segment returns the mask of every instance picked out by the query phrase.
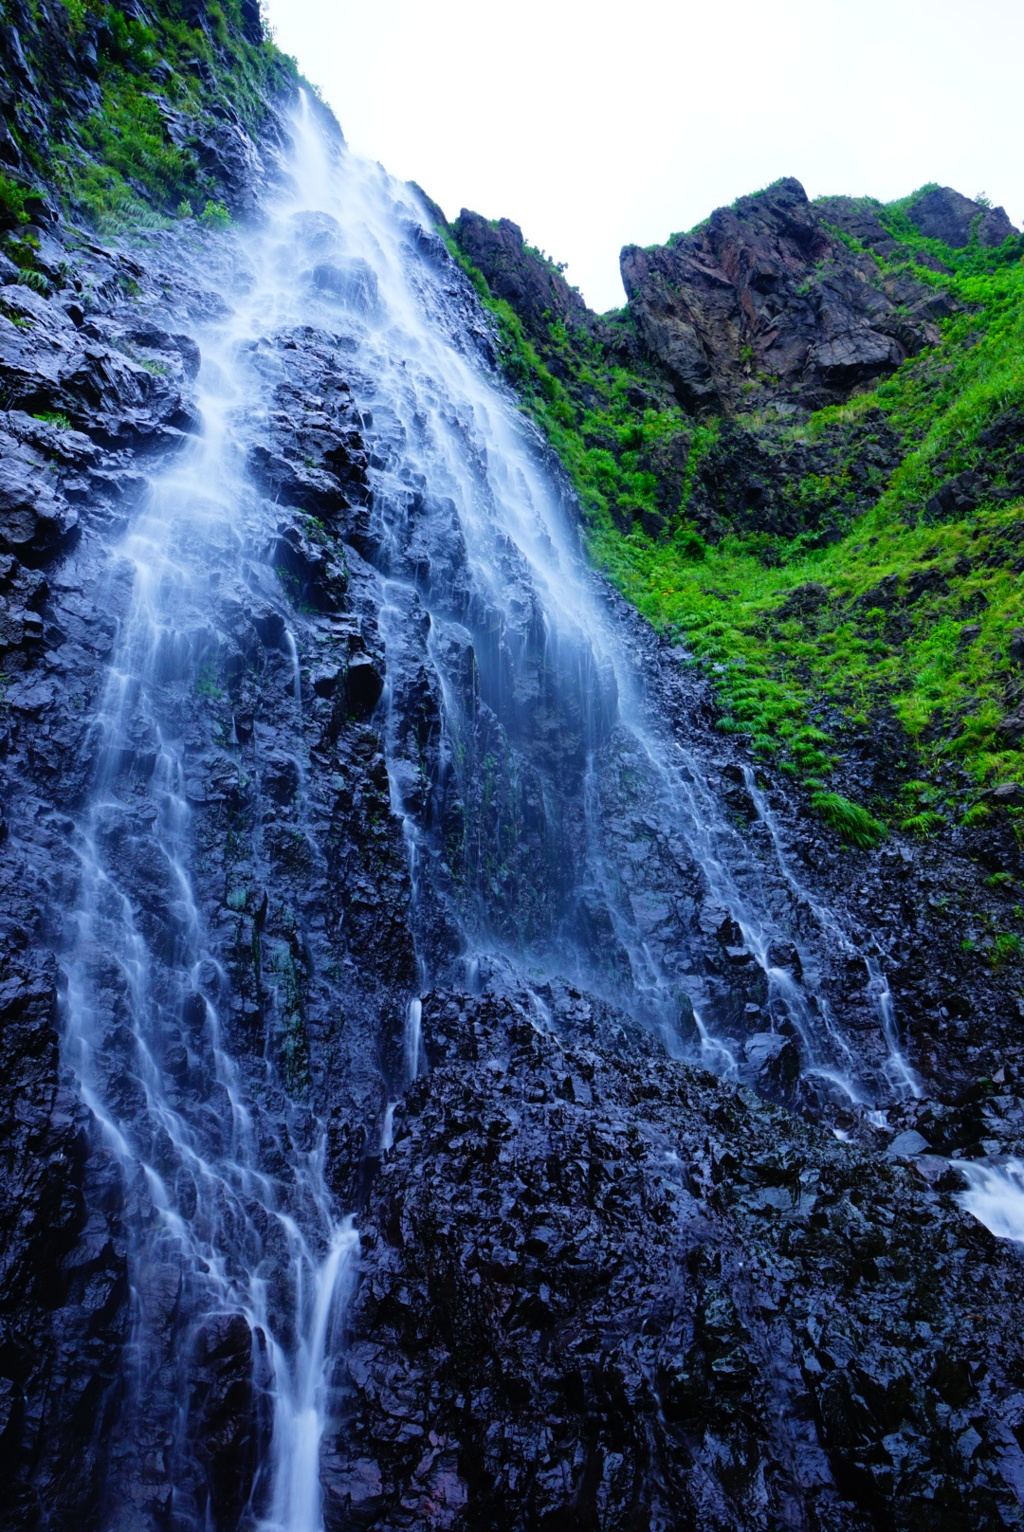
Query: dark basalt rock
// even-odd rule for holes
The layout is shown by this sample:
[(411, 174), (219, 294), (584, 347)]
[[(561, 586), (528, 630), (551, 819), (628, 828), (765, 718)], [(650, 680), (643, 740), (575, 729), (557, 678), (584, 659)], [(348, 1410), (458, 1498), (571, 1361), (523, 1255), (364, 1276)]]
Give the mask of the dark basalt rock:
[(1018, 746), (1024, 738), (1024, 702), (1013, 711), (1001, 718), (997, 726), (997, 733), (1001, 739), (1014, 746)]
[(79, 328), (62, 305), (20, 285), (4, 298), (5, 312), (0, 315), (0, 357), (8, 406), (34, 414), (46, 413), (66, 417), (74, 428), (111, 447), (153, 437), (170, 438), (196, 426), (190, 386), (197, 369), (194, 341), (183, 341), (152, 327), (144, 329), (92, 319)]
[(923, 235), (939, 240), (954, 249), (966, 248), (975, 232), (979, 244), (985, 247), (997, 247), (1017, 232), (1002, 207), (990, 207), (972, 200), (948, 187), (935, 187), (908, 206), (906, 214)]
[(5, 434), (0, 441), (0, 545), (8, 554), (16, 554), (25, 565), (40, 563), (57, 553), (73, 533), (78, 519), (77, 514), (64, 498), (47, 483), (49, 464), (42, 455)]
[(328, 1528), (539, 1527), (754, 1529), (780, 1526), (990, 1528), (1019, 1525), (1021, 1342), (1012, 1316), (1021, 1258), (1012, 1246), (997, 1243), (904, 1160), (880, 1161), (692, 1069), (669, 1061), (619, 1018), (571, 994), (553, 997), (556, 1032), (545, 1036), (518, 1001), (435, 994), (425, 1002), (424, 1021), (433, 1070), (408, 1096), (364, 1219), (365, 1274), (344, 1369), (348, 1416), (325, 1465)]
[[(847, 397), (853, 389), (894, 369), (905, 358), (938, 338), (932, 322), (930, 290), (909, 282), (899, 297), (888, 295), (870, 258), (855, 254), (829, 231), (825, 217), (807, 199), (800, 183), (790, 178), (713, 215), (702, 227), (662, 248), (625, 247), (620, 263), (631, 312), (642, 344), (669, 374), (682, 405), (695, 411), (734, 409), (755, 386), (763, 397), (812, 407)], [(909, 317), (897, 312), (911, 298)]]
[(262, 1455), (266, 1452), (270, 1428), (265, 1391), (270, 1377), (265, 1335), (254, 1334), (243, 1314), (212, 1316), (205, 1324), (197, 1340), (190, 1411), (195, 1415), (208, 1476), (210, 1510), (215, 1526), (235, 1526), (250, 1501)]
[(869, 249), (884, 257), (891, 257), (899, 250), (898, 242), (884, 226), (873, 210), (870, 199), (858, 199), (840, 196), (818, 198), (813, 205), (825, 222), (858, 240)]
[(0, 1273), (5, 1299), (0, 1316), (0, 1458), (7, 1478), (6, 1524), (29, 1527), (63, 1503), (85, 1519), (96, 1506), (95, 1457), (83, 1447), (97, 1440), (109, 1423), (109, 1405), (127, 1332), (129, 1296), (124, 1241), (120, 1227), (121, 1189), (117, 1172), (91, 1138), (89, 1114), (64, 1082), (60, 1068), (57, 974), (52, 956), (38, 949), (38, 913), (24, 896), (32, 878), (20, 843), (5, 835), (0, 846), (0, 871), (4, 888), (0, 959), (0, 1015), (5, 1059), (0, 1091)]

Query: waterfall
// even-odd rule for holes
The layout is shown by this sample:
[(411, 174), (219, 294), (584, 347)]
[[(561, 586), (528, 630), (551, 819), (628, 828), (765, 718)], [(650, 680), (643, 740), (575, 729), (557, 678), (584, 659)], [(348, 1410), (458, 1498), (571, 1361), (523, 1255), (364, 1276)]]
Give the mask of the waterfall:
[[(82, 873), (67, 944), (66, 1057), (125, 1181), (134, 1318), (114, 1458), (153, 1459), (170, 1500), (111, 1509), (110, 1532), (165, 1522), (188, 1529), (233, 1523), (273, 1532), (321, 1532), (318, 1460), (333, 1408), (330, 1375), (360, 1257), (352, 1207), (340, 1206), (325, 1169), (325, 1129), (296, 1080), (288, 950), (265, 956), (277, 987), (259, 1000), (264, 1034), (237, 1047), (223, 937), (196, 891), (203, 846), (192, 809), (206, 789), (190, 780), (189, 707), (208, 690), (226, 589), (238, 571), (277, 631), (270, 680), (274, 726), (295, 741), (293, 828), (313, 866), (327, 854), (310, 805), (310, 764), (302, 743), (311, 625), (274, 566), (275, 508), (254, 486), (245, 452), (267, 411), (268, 342), (300, 326), (334, 339), (372, 450), (373, 513), (365, 553), (387, 673), (373, 723), (385, 748), (391, 805), (406, 847), (417, 980), (405, 1003), (400, 1063), (382, 1084), (376, 1143), (390, 1146), (394, 1100), (426, 1067), (423, 998), (432, 986), (514, 985), (529, 996), (540, 1026), (558, 1026), (553, 986), (566, 982), (603, 997), (657, 1032), (669, 1051), (743, 1078), (777, 1045), (795, 1049), (808, 1090), (817, 1080), (844, 1111), (877, 1111), (917, 1086), (900, 1050), (889, 992), (874, 957), (863, 958), (877, 1025), (870, 1048), (846, 1035), (821, 980), (821, 944), (854, 942), (827, 910), (805, 922), (809, 894), (795, 881), (762, 795), (748, 783), (771, 843), (754, 856), (706, 779), (707, 761), (675, 739), (646, 695), (626, 623), (582, 555), (570, 494), (539, 439), (484, 356), (489, 340), (416, 195), (332, 141), (305, 102), (295, 122), (287, 185), (261, 225), (234, 242), (235, 280), (224, 295), (230, 311), (200, 333), (202, 434), (157, 476), (117, 556), (133, 587), (90, 738), (91, 790), (73, 833)], [(191, 1374), (206, 1356), (233, 1359), (252, 1423), (254, 1469), (210, 1508)], [(249, 912), (257, 945), (263, 920), (253, 878), (227, 902)], [(273, 864), (255, 828), (250, 863), (273, 893)], [(240, 749), (234, 723), (221, 748), (229, 765)], [(325, 967), (321, 982), (340, 1008), (337, 984)], [(256, 750), (257, 794), (270, 767)]]
[[(360, 1243), (349, 1211), (338, 1208), (325, 1179), (323, 1131), (292, 1096), (265, 1041), (244, 1062), (231, 1055), (221, 1017), (228, 975), (194, 890), (195, 837), (189, 798), (204, 788), (188, 781), (187, 699), (192, 691), (218, 692), (212, 676), (223, 570), (243, 568), (247, 585), (280, 619), (276, 707), (282, 726), (301, 736), (300, 661), (291, 608), (266, 549), (265, 508), (246, 475), (241, 420), (261, 409), (262, 376), (251, 367), (252, 344), (302, 314), (280, 277), (294, 255), (288, 219), (268, 219), (243, 266), (229, 320), (202, 333), (201, 436), (151, 483), (146, 502), (117, 555), (132, 575), (132, 604), (118, 636), (102, 706), (91, 729), (92, 787), (74, 836), (82, 874), (67, 956), (66, 1055), (101, 1133), (122, 1166), (128, 1197), (133, 1325), (115, 1455), (138, 1460), (150, 1454), (166, 1477), (170, 1501), (158, 1507), (177, 1527), (221, 1524), (194, 1468), (196, 1447), (189, 1374), (206, 1353), (239, 1352), (252, 1380), (254, 1430), (270, 1441), (247, 1496), (246, 1517), (266, 1532), (317, 1532), (322, 1525), (318, 1462), (326, 1415), (326, 1363), (356, 1268)], [(111, 1527), (141, 1526), (146, 1508), (120, 1505), (109, 1510)]]
[[(706, 782), (706, 764), (672, 737), (647, 699), (629, 635), (582, 553), (570, 494), (536, 435), (467, 334), (467, 306), (413, 192), (350, 155), (332, 152), (308, 111), (297, 126), (298, 153), (311, 203), (335, 221), (318, 225), (318, 246), (340, 270), (374, 272), (373, 313), (334, 298), (320, 302), (320, 321), (327, 330), (344, 324), (353, 342), (354, 390), (373, 420), (380, 599), (389, 678), (382, 705), (394, 809), (405, 829), (423, 982), (469, 983), (512, 970), (529, 991), (558, 976), (604, 996), (652, 1026), (672, 1052), (701, 1056), (727, 1072), (742, 1072), (742, 1041), (720, 1025), (728, 988), (701, 947), (692, 902), (720, 907), (762, 988), (762, 1028), (794, 1037), (806, 1080), (816, 1076), (842, 1101), (860, 1111), (918, 1091), (900, 1048), (889, 992), (875, 960), (864, 954), (865, 996), (878, 1025), (871, 1058), (847, 1038), (817, 977), (816, 945), (860, 952), (833, 913), (815, 907), (815, 929), (797, 936), (811, 899), (794, 877), (763, 795), (750, 780), (758, 815), (771, 833), (764, 873), (772, 888), (748, 886), (750, 847)], [(430, 701), (435, 739), (419, 738), (401, 682), (415, 670)], [(441, 905), (459, 937), (446, 948), (436, 940)], [(800, 975), (775, 959), (779, 947), (797, 942)], [(406, 1046), (417, 1050), (418, 1010), (413, 1007)]]

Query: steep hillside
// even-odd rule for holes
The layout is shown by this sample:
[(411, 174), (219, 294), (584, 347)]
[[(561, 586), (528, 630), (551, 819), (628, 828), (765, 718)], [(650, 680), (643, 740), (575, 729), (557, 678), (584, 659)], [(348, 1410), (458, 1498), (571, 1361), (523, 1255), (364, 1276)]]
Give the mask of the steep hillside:
[(61, 213), (108, 236), (196, 216), (209, 224), (250, 208), (257, 180), (257, 159), (252, 140), (267, 124), (276, 95), (295, 85), (295, 65), (265, 40), (256, 0), (165, 0), (146, 6), (85, 0), (5, 0), (0, 10), (0, 83), (4, 119), (0, 135), (0, 226), (8, 230), (7, 253), (23, 271), (37, 270), (59, 287), (60, 273), (42, 269), (32, 233), (10, 237), (32, 221), (48, 227)]
[(661, 247), (622, 251), (627, 308), (600, 318), (587, 312), (558, 270), (523, 243), (515, 228), (464, 213), (451, 230), (460, 250), (504, 305), (505, 364), (572, 473), (587, 513), (592, 556), (658, 627), (679, 637), (711, 673), (722, 705), (718, 728), (740, 734), (815, 794), (836, 778), (857, 784), (877, 820), (926, 834), (988, 812), (987, 792), (1024, 774), (1021, 497), (1024, 492), (1024, 241), (1002, 213), (936, 187), (891, 205), (834, 196), (810, 205), (798, 183), (785, 179)]

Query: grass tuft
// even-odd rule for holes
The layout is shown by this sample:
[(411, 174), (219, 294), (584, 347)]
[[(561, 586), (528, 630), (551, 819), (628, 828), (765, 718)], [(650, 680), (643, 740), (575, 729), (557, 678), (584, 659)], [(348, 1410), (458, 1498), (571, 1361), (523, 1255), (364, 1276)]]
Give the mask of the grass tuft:
[(862, 849), (871, 849), (879, 844), (886, 834), (886, 828), (864, 808), (835, 792), (824, 791), (811, 794), (811, 806), (834, 831), (847, 843)]

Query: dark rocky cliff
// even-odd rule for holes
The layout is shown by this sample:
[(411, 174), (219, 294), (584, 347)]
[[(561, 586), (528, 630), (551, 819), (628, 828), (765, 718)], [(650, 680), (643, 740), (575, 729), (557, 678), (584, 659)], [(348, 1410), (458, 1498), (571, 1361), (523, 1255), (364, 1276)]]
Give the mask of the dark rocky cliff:
[(795, 180), (788, 179), (713, 215), (701, 228), (653, 251), (628, 246), (621, 255), (621, 270), (631, 313), (644, 346), (665, 367), (685, 408), (696, 410), (738, 405), (746, 391), (756, 388), (761, 398), (813, 407), (845, 398), (854, 387), (894, 370), (904, 358), (939, 340), (932, 320), (948, 313), (948, 304), (911, 278), (880, 280), (874, 261), (844, 246)]
[[(361, 1283), (348, 1315), (322, 1469), (327, 1527), (817, 1529), (990, 1529), (1022, 1526), (1024, 1358), (1017, 1319), (1021, 1256), (962, 1210), (953, 1155), (980, 1159), (1024, 1152), (1019, 986), (1012, 968), (963, 971), (948, 931), (923, 914), (958, 878), (987, 909), (983, 875), (1022, 874), (1011, 794), (954, 858), (924, 845), (844, 853), (741, 741), (710, 733), (718, 711), (709, 686), (640, 620), (606, 597), (669, 736), (692, 750), (742, 852), (741, 876), (807, 923), (771, 849), (778, 832), (802, 877), (883, 955), (926, 1092), (875, 1124), (801, 1080), (797, 1040), (768, 1030), (767, 976), (683, 849), (651, 833), (625, 782), (606, 819), (650, 950), (684, 949), (746, 1071), (740, 1086), (676, 1058), (625, 1013), (562, 980), (528, 991), (506, 974), (422, 997), (427, 1072), (404, 1094), (387, 1148), (379, 1122), (406, 1082), (403, 1027), (424, 951), (438, 969), (460, 942), (442, 893), (416, 896), (384, 751), (399, 759), (405, 815), (433, 825), (458, 880), (492, 903), (511, 945), (520, 919), (538, 917), (530, 859), (541, 840), (540, 787), (510, 849), (492, 805), (514, 795), (493, 768), (500, 735), (469, 636), (471, 561), (450, 506), (418, 472), (405, 430), (376, 405), (340, 328), (295, 327), (252, 346), (262, 406), (238, 426), (247, 482), (243, 536), (209, 554), (214, 599), (161, 680), (160, 701), (183, 742), (192, 888), (214, 955), (181, 982), (182, 894), (152, 850), (161, 801), (153, 721), (133, 714), (110, 767), (120, 800), (99, 818), (104, 853), (154, 953), (167, 1100), (217, 1127), (227, 1100), (202, 1038), (202, 1010), (216, 1001), (270, 1169), (324, 1141), (325, 1184), (363, 1231)], [(76, 827), (102, 752), (97, 717), (133, 583), (121, 546), (153, 482), (195, 439), (199, 332), (225, 310), (248, 235), (218, 210), (253, 215), (279, 171), (292, 73), (263, 50), (256, 10), (198, 4), (70, 8), (5, 5), (0, 62), (8, 112), (8, 261), (0, 267), (0, 1013), (5, 1051), (0, 1087), (0, 1445), (11, 1528), (250, 1529), (257, 1519), (270, 1449), (266, 1343), (242, 1312), (190, 1317), (182, 1273), (128, 1251), (147, 1191), (77, 1088), (66, 1044), (69, 926), (83, 876)], [(710, 536), (757, 514), (781, 530), (820, 531), (824, 517), (794, 511), (787, 487), (828, 466), (834, 446), (791, 442), (784, 464), (755, 439), (726, 432), (693, 472), (694, 419), (647, 444), (641, 422), (682, 398), (703, 412), (757, 397), (804, 406), (846, 394), (926, 343), (947, 300), (908, 276), (888, 286), (833, 231), (882, 239), (853, 203), (815, 211), (789, 181), (660, 252), (629, 254), (638, 285), (627, 316), (597, 318), (514, 228), (464, 214), (454, 233), (576, 407), (595, 412), (612, 385), (629, 417), (590, 445), (641, 456), (629, 472), (656, 480), (658, 502), (622, 500), (622, 523), (664, 537), (690, 485)], [(580, 717), (562, 716), (529, 586), (511, 565), (500, 573), (529, 665), (513, 700), (557, 783), (580, 776)], [(120, 1108), (139, 1111), (147, 1076), (130, 1034), (128, 969), (111, 949), (90, 975), (102, 999), (101, 1072)], [(868, 1057), (879, 1045), (862, 951), (821, 943), (822, 984)], [(164, 160), (111, 165), (95, 119), (127, 100), (126, 75), (158, 112)], [(406, 256), (442, 276), (467, 354), (505, 345), (439, 243), (414, 224)], [(473, 712), (479, 778), (463, 792), (447, 743), (431, 648), (443, 647)], [(385, 613), (381, 580), (398, 570), (445, 587), (460, 621), (433, 629), (419, 596)], [(312, 288), (351, 299), (325, 227), (312, 230)], [(828, 595), (805, 589), (782, 620), (819, 621)], [(168, 79), (182, 59), (197, 88), (187, 112)], [(895, 769), (879, 742), (853, 768), (867, 777)], [(856, 514), (878, 499), (869, 463), (852, 494)], [(132, 1364), (140, 1311), (150, 1320), (148, 1368)], [(959, 202), (932, 197), (921, 219), (967, 217)], [(779, 945), (771, 964), (799, 978), (796, 947)], [(386, 667), (384, 627), (398, 622), (401, 659)], [(357, 303), (373, 310), (373, 273), (357, 272)], [(896, 445), (879, 429), (876, 468), (895, 460)], [(985, 212), (983, 244), (1003, 227)]]

